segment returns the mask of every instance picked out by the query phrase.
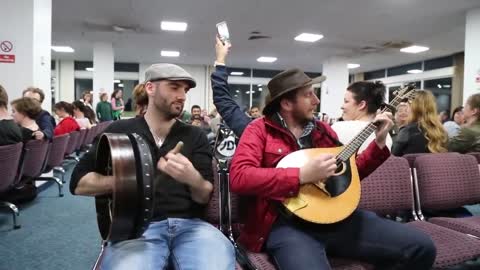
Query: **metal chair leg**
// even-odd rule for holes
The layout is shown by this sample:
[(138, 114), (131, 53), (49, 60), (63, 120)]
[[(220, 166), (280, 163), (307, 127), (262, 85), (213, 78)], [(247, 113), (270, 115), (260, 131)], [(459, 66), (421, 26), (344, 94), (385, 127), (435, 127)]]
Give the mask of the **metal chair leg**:
[(63, 184), (67, 183), (66, 182), (64, 179), (64, 176), (66, 172), (64, 168), (62, 167), (55, 167), (52, 169), (56, 172), (60, 173), (61, 175), (61, 179)]
[(19, 218), (19, 211), (16, 205), (12, 203), (8, 202), (3, 202), (3, 200), (0, 204), (7, 207), (12, 211), (13, 223), (13, 229), (18, 229), (22, 226), (17, 223), (17, 219)]
[(59, 191), (59, 197), (63, 197), (64, 196), (63, 191), (63, 185), (62, 181), (59, 178), (55, 177), (38, 177), (34, 180), (47, 181), (55, 181), (57, 183)]

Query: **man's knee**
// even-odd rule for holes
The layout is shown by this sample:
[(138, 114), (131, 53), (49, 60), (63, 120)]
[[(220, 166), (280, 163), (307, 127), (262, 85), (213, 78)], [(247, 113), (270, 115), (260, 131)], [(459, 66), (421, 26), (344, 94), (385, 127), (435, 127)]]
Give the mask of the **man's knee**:
[(419, 237), (417, 241), (418, 241), (416, 245), (417, 247), (417, 253), (420, 260), (431, 263), (433, 265), (434, 262), (436, 257), (436, 248), (433, 241), (432, 241), (430, 237), (422, 233), (424, 237)]

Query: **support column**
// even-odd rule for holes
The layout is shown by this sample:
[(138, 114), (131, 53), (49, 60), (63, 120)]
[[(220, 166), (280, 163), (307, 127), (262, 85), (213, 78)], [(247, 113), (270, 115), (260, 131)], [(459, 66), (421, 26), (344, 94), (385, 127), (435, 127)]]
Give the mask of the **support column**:
[(332, 58), (323, 63), (323, 67), (322, 74), (328, 78), (322, 83), (321, 100), (321, 104), (320, 111), (327, 114), (331, 117), (335, 117), (336, 118), (341, 116), (341, 106), (343, 103), (344, 96), (346, 89), (348, 86), (349, 76), (349, 72), (347, 67), (348, 61), (342, 58)]
[(466, 18), (466, 26), (465, 49), (464, 81), (463, 99), (464, 103), (468, 97), (472, 95), (480, 92), (480, 9), (476, 9), (468, 12)]
[(93, 65), (93, 107), (95, 108), (97, 103), (99, 102), (99, 96), (100, 92), (108, 92), (109, 98), (113, 91), (114, 79), (114, 54), (113, 50), (112, 43), (104, 42), (94, 42)]
[(60, 88), (59, 89), (59, 101), (73, 102), (75, 99), (75, 89), (74, 66), (74, 60), (60, 60), (57, 69), (59, 69), (59, 78), (60, 76), (59, 84)]
[(2, 1), (2, 16), (0, 16), (0, 34), (0, 82), (7, 91), (10, 100), (21, 97), (22, 91), (28, 87), (33, 86), (40, 88), (45, 92), (45, 98), (42, 106), (46, 111), (51, 111), (51, 48), (52, 0), (18, 0), (14, 1)]

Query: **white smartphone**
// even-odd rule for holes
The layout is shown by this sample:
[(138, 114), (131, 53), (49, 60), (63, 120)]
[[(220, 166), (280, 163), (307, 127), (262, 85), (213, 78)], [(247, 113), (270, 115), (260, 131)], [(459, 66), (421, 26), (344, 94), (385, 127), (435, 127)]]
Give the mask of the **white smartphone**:
[(230, 42), (230, 38), (229, 31), (227, 25), (228, 24), (224, 21), (221, 22), (216, 24), (217, 30), (219, 36), (221, 41), (225, 44), (225, 42)]

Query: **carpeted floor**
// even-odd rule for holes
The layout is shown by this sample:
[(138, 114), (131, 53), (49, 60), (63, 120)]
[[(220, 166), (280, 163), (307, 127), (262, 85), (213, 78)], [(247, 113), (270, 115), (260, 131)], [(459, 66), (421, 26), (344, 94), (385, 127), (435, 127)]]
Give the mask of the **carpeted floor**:
[(56, 184), (39, 193), (38, 197), (32, 202), (24, 205), (20, 205), (20, 223), (22, 227), (17, 230), (13, 230), (12, 221), (10, 212), (0, 209), (0, 270), (83, 270), (90, 269), (94, 264), (100, 249), (100, 237), (96, 226), (96, 215), (94, 205), (94, 199), (80, 196), (72, 196), (68, 189), (69, 178), (74, 165), (70, 165), (66, 174), (66, 184), (64, 184), (64, 197), (58, 197), (58, 189)]

